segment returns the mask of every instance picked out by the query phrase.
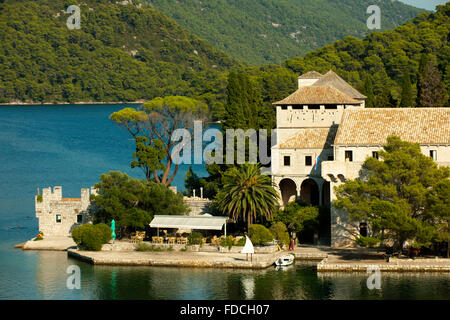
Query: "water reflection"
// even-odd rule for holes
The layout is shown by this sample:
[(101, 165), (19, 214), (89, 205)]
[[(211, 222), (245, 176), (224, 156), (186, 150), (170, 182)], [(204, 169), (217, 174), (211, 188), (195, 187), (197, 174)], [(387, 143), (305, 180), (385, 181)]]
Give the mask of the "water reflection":
[[(263, 270), (246, 270), (199, 268), (104, 266), (94, 266), (67, 257), (65, 252), (43, 252), (31, 253), (35, 260), (31, 264), (26, 266), (27, 273), (24, 281), (9, 286), (10, 292), (2, 292), (0, 298), (5, 299), (17, 298), (22, 299), (192, 299), (196, 300), (211, 299), (234, 299), (241, 300), (264, 299), (433, 299), (450, 299), (450, 273), (439, 274), (433, 273), (382, 273), (381, 290), (368, 290), (366, 283), (368, 275), (364, 273), (317, 273), (314, 263), (300, 263), (284, 268), (270, 268)], [(81, 290), (70, 290), (66, 288), (67, 268), (71, 264), (79, 265), (81, 273)], [(27, 256), (30, 252), (15, 251), (14, 254)], [(17, 277), (15, 273), (10, 277)]]
[(245, 298), (246, 300), (250, 300), (254, 298), (255, 282), (254, 278), (252, 277), (244, 277), (241, 279), (241, 283), (245, 294)]
[(316, 275), (322, 281), (327, 281), (333, 283), (333, 293), (332, 299), (424, 299), (445, 300), (450, 299), (450, 273), (410, 273), (388, 272), (381, 272), (381, 289), (368, 290), (366, 282), (369, 275), (364, 273), (326, 272), (321, 272)]

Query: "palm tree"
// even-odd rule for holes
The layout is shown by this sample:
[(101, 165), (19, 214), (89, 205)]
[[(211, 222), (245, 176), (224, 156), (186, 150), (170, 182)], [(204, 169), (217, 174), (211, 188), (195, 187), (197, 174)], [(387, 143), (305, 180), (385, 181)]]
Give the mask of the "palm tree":
[(242, 219), (248, 227), (260, 217), (264, 217), (268, 220), (272, 220), (272, 214), (276, 208), (279, 197), (277, 191), (273, 188), (271, 178), (260, 173), (260, 165), (249, 164), (233, 167), (223, 174), (223, 189), (216, 195), (217, 205), (219, 209), (235, 221)]

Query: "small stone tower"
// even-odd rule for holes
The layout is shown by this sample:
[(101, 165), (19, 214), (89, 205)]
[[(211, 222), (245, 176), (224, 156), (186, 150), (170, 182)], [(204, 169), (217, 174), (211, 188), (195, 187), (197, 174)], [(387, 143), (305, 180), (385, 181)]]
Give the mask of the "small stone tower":
[[(53, 191), (51, 187), (42, 189), (42, 194), (35, 195), (35, 204), (36, 216), (39, 220), (39, 230), (44, 233), (44, 236), (69, 236), (73, 228), (82, 224), (91, 222), (91, 218), (89, 214), (90, 198), (90, 192), (89, 188), (85, 188), (81, 189), (81, 198), (62, 198), (62, 186), (54, 186)], [(92, 194), (96, 194), (95, 189), (91, 189)]]

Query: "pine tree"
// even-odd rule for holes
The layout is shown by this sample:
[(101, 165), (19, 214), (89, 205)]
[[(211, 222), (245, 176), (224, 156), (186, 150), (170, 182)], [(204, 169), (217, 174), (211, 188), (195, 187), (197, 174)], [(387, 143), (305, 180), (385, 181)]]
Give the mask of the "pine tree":
[(186, 177), (184, 178), (184, 182), (185, 190), (184, 195), (189, 196), (193, 195), (193, 191), (196, 190), (197, 194), (198, 195), (199, 195), (202, 184), (197, 174), (193, 171), (192, 166), (189, 166), (188, 170), (186, 172)]
[(444, 166), (440, 167), (429, 157), (423, 154), (418, 144), (406, 142), (395, 136), (388, 136), (387, 143), (379, 153), (380, 159), (370, 157), (366, 159), (362, 167), (364, 174), (356, 179), (347, 181), (336, 188), (335, 192), (337, 199), (333, 204), (338, 208), (346, 208), (351, 221), (366, 221), (370, 224), (373, 238), (397, 242), (400, 254), (404, 243), (408, 241), (418, 246), (427, 245), (432, 241), (450, 241), (448, 226), (450, 213), (448, 209), (449, 204), (448, 200), (450, 189), (450, 169)]
[(397, 101), (393, 96), (390, 89), (385, 87), (380, 94), (376, 96), (375, 101), (375, 103), (376, 107), (381, 108), (393, 108), (397, 107)]
[(409, 71), (405, 71), (403, 75), (402, 82), (402, 90), (401, 94), (400, 107), (404, 108), (407, 107), (413, 107), (413, 97), (412, 88)]

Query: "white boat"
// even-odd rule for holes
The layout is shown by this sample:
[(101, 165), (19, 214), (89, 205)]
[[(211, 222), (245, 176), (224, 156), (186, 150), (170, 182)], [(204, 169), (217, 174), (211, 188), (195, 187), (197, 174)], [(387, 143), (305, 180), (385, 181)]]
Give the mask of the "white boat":
[(275, 261), (275, 265), (280, 266), (287, 266), (293, 264), (293, 263), (295, 259), (294, 255), (288, 254), (286, 255), (281, 256)]

